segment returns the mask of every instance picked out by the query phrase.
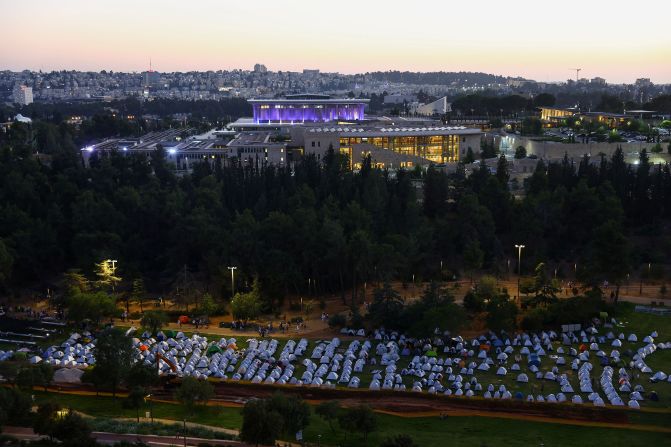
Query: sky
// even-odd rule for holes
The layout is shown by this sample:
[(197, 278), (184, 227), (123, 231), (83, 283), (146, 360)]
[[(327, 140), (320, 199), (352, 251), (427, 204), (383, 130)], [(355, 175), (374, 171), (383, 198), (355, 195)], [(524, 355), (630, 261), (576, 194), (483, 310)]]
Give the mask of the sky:
[(544, 1), (524, 0), (493, 1), (377, 0), (70, 0), (0, 0), (0, 70), (86, 70), (145, 71), (151, 58), (154, 70), (164, 71), (251, 69), (255, 63), (265, 64), (269, 70), (299, 71), (308, 67), (330, 72), (357, 73), (382, 70), (435, 71), (476, 71), (548, 81), (564, 81), (575, 76), (575, 68), (582, 68), (581, 77), (601, 77), (612, 83), (632, 82), (643, 76), (657, 83), (671, 83), (671, 0), (640, 0), (621, 6), (617, 1), (577, 0)]

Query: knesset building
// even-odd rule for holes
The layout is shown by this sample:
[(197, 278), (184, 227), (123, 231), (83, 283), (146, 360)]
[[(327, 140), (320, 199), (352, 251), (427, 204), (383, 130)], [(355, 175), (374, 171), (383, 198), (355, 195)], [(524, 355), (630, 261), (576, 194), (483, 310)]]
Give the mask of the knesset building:
[(480, 129), (460, 126), (428, 125), (417, 126), (371, 125), (346, 125), (338, 126), (303, 127), (304, 154), (314, 154), (320, 159), (331, 148), (349, 156), (352, 168), (359, 168), (364, 158), (370, 155), (373, 165), (384, 168), (406, 168), (416, 166), (425, 166), (431, 163), (438, 164), (456, 163), (465, 156), (470, 148), (476, 156), (480, 151), (480, 143), (483, 133)]
[(302, 95), (289, 95), (281, 99), (252, 99), (248, 100), (253, 110), (253, 116), (252, 123), (257, 124), (286, 124), (319, 123), (331, 122), (340, 120), (351, 121), (364, 121), (364, 109), (369, 100), (365, 99), (333, 99), (326, 95), (318, 95), (304, 94)]

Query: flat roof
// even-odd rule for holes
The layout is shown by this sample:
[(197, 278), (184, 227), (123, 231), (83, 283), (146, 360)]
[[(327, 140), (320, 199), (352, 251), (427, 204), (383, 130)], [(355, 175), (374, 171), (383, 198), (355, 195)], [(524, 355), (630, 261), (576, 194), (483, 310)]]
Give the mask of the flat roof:
[(321, 127), (310, 129), (309, 133), (313, 134), (318, 133), (337, 133), (341, 136), (362, 137), (406, 136), (424, 136), (447, 135), (476, 135), (484, 133), (479, 129), (460, 126), (418, 127), (411, 128), (405, 127), (370, 127), (366, 128), (353, 126), (351, 127)]
[(263, 104), (267, 103), (280, 104), (365, 104), (371, 101), (368, 99), (354, 99), (350, 98), (338, 99), (271, 99), (248, 99), (247, 102), (254, 104)]

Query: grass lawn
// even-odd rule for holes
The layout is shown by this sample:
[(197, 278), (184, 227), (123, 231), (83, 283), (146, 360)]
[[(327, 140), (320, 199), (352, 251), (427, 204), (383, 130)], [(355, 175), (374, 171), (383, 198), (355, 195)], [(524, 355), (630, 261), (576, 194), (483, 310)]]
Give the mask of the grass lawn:
[[(617, 445), (635, 446), (666, 445), (670, 434), (630, 430), (587, 427), (483, 417), (450, 417), (444, 420), (436, 417), (426, 418), (404, 418), (382, 414), (378, 414), (378, 430), (370, 435), (365, 442), (360, 434), (345, 433), (336, 426), (336, 433), (332, 432), (325, 421), (313, 414), (309, 425), (304, 433), (305, 441), (317, 444), (318, 435), (322, 434), (321, 445), (345, 445), (353, 447), (376, 446), (386, 437), (401, 434), (410, 434), (418, 444), (424, 447), (460, 446), (517, 446), (524, 447), (541, 445), (562, 447)], [(53, 399), (64, 405), (96, 417), (135, 417), (135, 410), (121, 408), (121, 400), (104, 397), (35, 393), (38, 401)], [(199, 409), (188, 420), (192, 422), (231, 429), (239, 429), (242, 422), (239, 408), (209, 406)], [(154, 403), (154, 415), (158, 418), (181, 420), (184, 414), (177, 404)]]
[[(122, 403), (123, 399), (100, 396), (84, 396), (65, 394), (34, 392), (37, 403), (51, 399), (62, 406), (77, 410), (91, 416), (103, 418), (136, 418), (136, 410), (123, 408)], [(239, 408), (234, 408), (218, 406), (209, 406), (196, 409), (193, 415), (187, 417), (187, 421), (226, 428), (239, 429), (242, 423), (242, 418)], [(178, 404), (152, 402), (154, 417), (179, 421), (184, 419), (184, 412)], [(148, 404), (140, 409), (140, 416), (150, 409)]]

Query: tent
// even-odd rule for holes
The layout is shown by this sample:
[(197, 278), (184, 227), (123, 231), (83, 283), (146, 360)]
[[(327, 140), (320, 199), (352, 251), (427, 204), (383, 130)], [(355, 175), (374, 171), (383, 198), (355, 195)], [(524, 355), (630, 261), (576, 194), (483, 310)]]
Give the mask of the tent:
[(211, 355), (213, 354), (222, 352), (222, 350), (219, 346), (212, 344), (207, 350), (207, 355)]
[(189, 323), (190, 320), (188, 316), (184, 315), (180, 315), (178, 319), (178, 322), (182, 324), (186, 324)]

